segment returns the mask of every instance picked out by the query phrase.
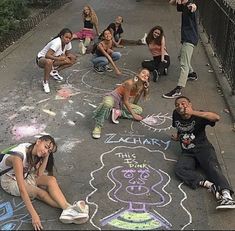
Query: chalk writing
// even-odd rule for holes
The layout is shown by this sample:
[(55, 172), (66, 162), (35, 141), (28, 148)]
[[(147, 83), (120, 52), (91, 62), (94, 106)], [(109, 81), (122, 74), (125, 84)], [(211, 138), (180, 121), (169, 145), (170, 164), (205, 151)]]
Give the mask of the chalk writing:
[(120, 135), (113, 133), (109, 134), (106, 134), (107, 138), (105, 139), (104, 143), (109, 144), (117, 144), (122, 143), (129, 144), (142, 145), (146, 145), (157, 146), (163, 148), (164, 150), (168, 149), (169, 146), (171, 141), (169, 140), (166, 141), (160, 140), (156, 138), (146, 137), (143, 135)]
[[(176, 182), (172, 182), (170, 175), (164, 169), (169, 168), (169, 163), (173, 163), (177, 160), (167, 158), (164, 152), (157, 150), (150, 150), (143, 146), (132, 147), (118, 146), (109, 151), (102, 154), (100, 158), (101, 167), (91, 172), (91, 179), (89, 182), (93, 190), (86, 198), (87, 203), (95, 206), (95, 210), (91, 217), (90, 222), (94, 227), (100, 230), (113, 228), (117, 229), (138, 230), (179, 229), (179, 227), (186, 227), (191, 221), (188, 219), (191, 215), (182, 202), (186, 197), (182, 200), (183, 191), (177, 187)], [(179, 200), (180, 202), (177, 201), (177, 207), (172, 206), (173, 197), (171, 196), (172, 192), (176, 192), (182, 195), (178, 198), (174, 196), (174, 200)], [(105, 189), (109, 201), (107, 209), (101, 208), (102, 204), (100, 198), (101, 193), (105, 206), (107, 203), (105, 196)], [(167, 218), (171, 213), (175, 213), (173, 217)], [(105, 187), (102, 186), (105, 182)], [(112, 182), (112, 188), (110, 184)]]

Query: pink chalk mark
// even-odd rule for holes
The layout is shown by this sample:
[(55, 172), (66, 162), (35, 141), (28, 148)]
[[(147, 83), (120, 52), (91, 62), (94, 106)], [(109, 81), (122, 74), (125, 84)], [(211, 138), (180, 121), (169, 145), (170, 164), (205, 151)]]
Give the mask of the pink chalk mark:
[(46, 125), (44, 124), (36, 124), (32, 125), (25, 125), (17, 126), (15, 125), (12, 129), (13, 138), (16, 140), (20, 140), (21, 138), (26, 137), (33, 136), (42, 132), (43, 132), (46, 127)]
[(59, 96), (65, 98), (65, 99), (70, 97), (72, 94), (72, 93), (71, 89), (67, 88), (63, 88), (59, 90), (58, 89), (57, 93)]

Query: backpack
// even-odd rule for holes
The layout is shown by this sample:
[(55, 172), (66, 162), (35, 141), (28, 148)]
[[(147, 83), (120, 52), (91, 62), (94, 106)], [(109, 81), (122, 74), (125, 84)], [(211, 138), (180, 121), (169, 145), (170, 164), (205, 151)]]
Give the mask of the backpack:
[[(9, 154), (13, 155), (17, 152), (11, 151), (11, 150), (17, 146), (17, 144), (12, 146), (11, 146), (7, 148), (2, 151), (1, 150), (0, 157), (0, 162), (1, 162), (5, 154)], [(6, 169), (1, 172), (0, 171), (0, 176), (1, 176), (8, 172), (12, 169), (14, 168), (12, 167), (10, 167)]]

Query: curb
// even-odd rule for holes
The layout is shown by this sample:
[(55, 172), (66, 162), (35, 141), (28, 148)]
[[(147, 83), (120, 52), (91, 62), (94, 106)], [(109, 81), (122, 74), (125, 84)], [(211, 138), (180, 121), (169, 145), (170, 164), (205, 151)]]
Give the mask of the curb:
[(217, 80), (218, 81), (223, 93), (223, 98), (225, 99), (225, 103), (227, 104), (233, 125), (232, 129), (235, 133), (235, 95), (232, 95), (232, 90), (225, 76), (221, 71), (220, 66), (220, 64), (218, 60), (214, 54), (212, 47), (208, 41), (208, 39), (205, 32), (204, 33), (204, 28), (199, 23), (198, 28), (200, 30), (199, 34), (201, 42), (205, 50), (207, 57), (208, 58), (212, 69), (213, 69), (215, 76)]

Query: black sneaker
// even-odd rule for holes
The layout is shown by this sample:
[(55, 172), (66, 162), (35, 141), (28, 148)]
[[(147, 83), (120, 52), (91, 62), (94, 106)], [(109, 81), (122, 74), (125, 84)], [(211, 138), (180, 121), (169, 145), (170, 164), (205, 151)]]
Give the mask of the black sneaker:
[(196, 72), (192, 72), (188, 74), (188, 80), (193, 81), (197, 80), (198, 78)]
[(98, 73), (99, 74), (103, 74), (105, 72), (103, 67), (101, 66), (94, 66), (94, 71)]
[(159, 79), (159, 74), (157, 70), (155, 70), (157, 69), (153, 70), (153, 82), (157, 82)]
[(227, 198), (223, 198), (220, 202), (220, 205), (217, 206), (216, 209), (234, 209), (235, 207), (235, 201)]
[(181, 88), (177, 87), (175, 88), (169, 92), (165, 94), (162, 95), (163, 98), (167, 98), (168, 99), (172, 98), (176, 98), (181, 95)]

